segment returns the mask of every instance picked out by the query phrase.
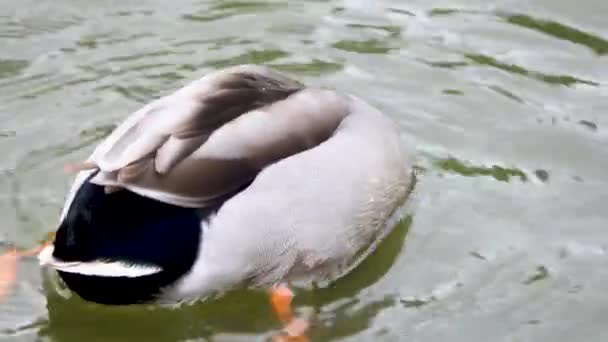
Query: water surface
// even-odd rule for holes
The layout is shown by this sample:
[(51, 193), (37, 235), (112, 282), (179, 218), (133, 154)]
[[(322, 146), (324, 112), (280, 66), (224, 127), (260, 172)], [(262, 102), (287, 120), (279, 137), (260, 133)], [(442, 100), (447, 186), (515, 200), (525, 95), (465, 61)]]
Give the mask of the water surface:
[[(258, 63), (272, 66), (311, 84), (354, 93), (377, 105), (400, 124), (403, 144), (415, 154), (419, 182), (411, 202), (412, 218), (393, 233), (380, 250), (357, 271), (328, 290), (300, 293), (295, 300), (299, 311), (313, 318), (313, 341), (602, 341), (607, 340), (608, 284), (608, 120), (608, 2), (601, 0), (570, 1), (564, 0), (456, 0), (231, 1), (155, 0), (145, 1), (3, 0), (0, 9), (0, 143), (0, 243), (32, 246), (55, 226), (70, 179), (63, 171), (63, 163), (82, 160), (128, 113), (213, 69), (243, 63)], [(214, 302), (177, 309), (156, 307), (107, 308), (50, 290), (33, 259), (23, 263), (15, 295), (0, 308), (0, 341), (261, 341), (279, 328), (263, 293), (239, 292)]]

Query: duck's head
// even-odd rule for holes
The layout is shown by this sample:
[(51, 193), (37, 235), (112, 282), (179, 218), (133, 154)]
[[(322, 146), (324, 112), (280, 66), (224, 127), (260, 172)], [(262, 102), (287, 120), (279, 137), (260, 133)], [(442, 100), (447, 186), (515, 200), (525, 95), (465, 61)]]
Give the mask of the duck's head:
[(41, 263), (55, 268), (68, 287), (84, 299), (104, 304), (130, 304), (153, 301), (165, 287), (172, 285), (190, 270), (197, 256), (202, 232), (201, 224), (202, 214), (195, 209), (184, 208), (159, 202), (125, 190), (107, 194), (104, 187), (91, 183), (89, 177), (77, 189), (64, 214), (56, 234), (54, 243), (43, 250), (39, 256)]

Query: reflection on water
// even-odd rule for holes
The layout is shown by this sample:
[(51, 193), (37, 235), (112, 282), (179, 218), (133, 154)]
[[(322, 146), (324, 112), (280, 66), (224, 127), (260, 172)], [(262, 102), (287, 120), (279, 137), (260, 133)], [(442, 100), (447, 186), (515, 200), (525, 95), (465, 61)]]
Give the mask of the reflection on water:
[(204, 14), (185, 14), (181, 17), (186, 20), (207, 22), (221, 19), (237, 15), (250, 14), (254, 14), (257, 12), (270, 12), (287, 6), (287, 3), (256, 1), (219, 1), (211, 1), (212, 4), (203, 11), (200, 11)]
[[(143, 340), (166, 341), (195, 338), (208, 337), (218, 333), (241, 334), (267, 333), (280, 328), (280, 323), (271, 309), (268, 296), (264, 292), (244, 291), (234, 291), (221, 298), (205, 303), (180, 306), (179, 309), (154, 306), (108, 307), (85, 302), (75, 295), (70, 295), (67, 300), (56, 292), (50, 276), (46, 284), (49, 316), (48, 322), (39, 325), (41, 336), (47, 336), (59, 341), (75, 341), (86, 337), (86, 341), (129, 341), (135, 336)], [(352, 335), (368, 327), (378, 312), (394, 303), (394, 298), (387, 298), (362, 305), (355, 297), (361, 291), (375, 282), (388, 272), (403, 247), (406, 235), (412, 223), (411, 216), (400, 223), (372, 256), (367, 259), (353, 272), (326, 288), (313, 290), (297, 290), (295, 304), (300, 310), (307, 309), (312, 310), (311, 321), (319, 328), (314, 330), (314, 340), (340, 337)], [(333, 306), (329, 311), (323, 308), (327, 306)], [(82, 327), (74, 330), (74, 326)]]
[(437, 166), (442, 169), (449, 172), (454, 172), (466, 176), (472, 176), (487, 175), (491, 176), (497, 180), (507, 182), (509, 181), (511, 177), (518, 177), (522, 181), (527, 181), (527, 176), (523, 171), (513, 168), (506, 168), (496, 165), (492, 165), (491, 167), (469, 166), (462, 162), (454, 158), (448, 158), (437, 161)]
[[(245, 63), (266, 64), (290, 74), (311, 85), (334, 88), (363, 97), (387, 113), (401, 126), (404, 147), (416, 152), (417, 190), (410, 204), (416, 220), (396, 230), (362, 267), (327, 289), (297, 292), (296, 307), (315, 322), (311, 334), (314, 341), (335, 340), (504, 341), (582, 340), (601, 341), (608, 338), (602, 319), (608, 304), (604, 286), (608, 278), (607, 194), (608, 136), (606, 129), (608, 31), (605, 0), (579, 2), (546, 0), (508, 2), (475, 0), (449, 4), (439, 0), (234, 1), (204, 0), (94, 2), (5, 0), (0, 8), (0, 210), (0, 245), (31, 246), (54, 228), (71, 178), (63, 173), (63, 163), (81, 161), (128, 113), (216, 68)], [(279, 327), (262, 292), (240, 291), (209, 303), (174, 308), (154, 307), (107, 308), (60, 296), (43, 283), (35, 260), (28, 260), (22, 268), (15, 296), (0, 308), (0, 340), (98, 341), (145, 340), (205, 340), (224, 341), (261, 339)]]
[(538, 31), (557, 38), (566, 40), (586, 46), (600, 55), (608, 53), (608, 41), (596, 35), (585, 32), (572, 27), (567, 26), (551, 20), (543, 20), (525, 15), (511, 15), (506, 18), (509, 23)]
[(337, 42), (332, 45), (335, 48), (342, 50), (351, 52), (364, 53), (381, 54), (385, 54), (392, 49), (383, 41), (374, 39), (364, 41), (348, 40), (342, 40)]
[(280, 71), (296, 75), (307, 76), (317, 76), (328, 75), (335, 72), (341, 71), (344, 68), (343, 64), (333, 62), (329, 62), (316, 59), (314, 59), (310, 62), (306, 63), (289, 63), (271, 64), (270, 66)]
[(21, 60), (0, 60), (0, 78), (4, 78), (9, 76), (13, 76), (19, 73), (22, 69), (26, 68), (29, 64), (27, 61)]
[(499, 62), (494, 58), (479, 54), (467, 54), (465, 57), (477, 64), (491, 66), (512, 73), (530, 77), (543, 81), (550, 84), (562, 84), (568, 86), (578, 83), (594, 86), (598, 86), (597, 83), (590, 81), (582, 80), (572, 76), (564, 75), (560, 75), (542, 74), (544, 73), (530, 71), (518, 65)]

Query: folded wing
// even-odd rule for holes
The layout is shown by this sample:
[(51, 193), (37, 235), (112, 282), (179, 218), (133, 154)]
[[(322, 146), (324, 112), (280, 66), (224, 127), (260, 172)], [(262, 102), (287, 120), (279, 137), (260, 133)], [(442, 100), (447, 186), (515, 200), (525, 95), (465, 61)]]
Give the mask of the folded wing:
[(172, 204), (189, 207), (203, 207), (251, 182), (259, 171), (270, 164), (316, 146), (330, 137), (348, 112), (348, 100), (330, 91), (304, 88), (301, 84), (262, 67), (252, 66), (239, 66), (210, 74), (169, 95), (153, 102), (133, 114), (110, 135), (96, 150), (90, 159), (101, 170), (91, 182), (114, 188), (126, 188), (139, 194)]

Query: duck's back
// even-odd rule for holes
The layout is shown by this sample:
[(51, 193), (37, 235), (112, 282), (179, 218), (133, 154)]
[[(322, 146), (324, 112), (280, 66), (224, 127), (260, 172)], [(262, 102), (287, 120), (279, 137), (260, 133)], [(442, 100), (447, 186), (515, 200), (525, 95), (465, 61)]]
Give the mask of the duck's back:
[(357, 99), (344, 99), (350, 110), (331, 138), (313, 148), (284, 159), (265, 168), (246, 189), (227, 201), (205, 227), (199, 257), (192, 270), (167, 295), (179, 297), (192, 297), (205, 296), (238, 284), (267, 286), (283, 281), (314, 280), (331, 280), (342, 275), (359, 262), (393, 227), (399, 214), (397, 209), (403, 204), (411, 189), (412, 178), (410, 161), (402, 149), (396, 125), (377, 110)]

